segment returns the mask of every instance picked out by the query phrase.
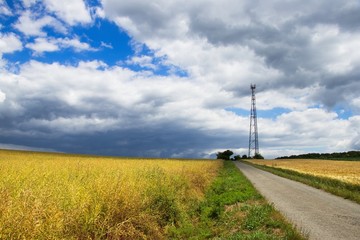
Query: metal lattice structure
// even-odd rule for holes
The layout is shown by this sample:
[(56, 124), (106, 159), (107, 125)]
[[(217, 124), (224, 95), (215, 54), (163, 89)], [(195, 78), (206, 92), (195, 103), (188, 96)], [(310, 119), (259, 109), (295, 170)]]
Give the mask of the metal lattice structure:
[(256, 103), (255, 92), (256, 86), (255, 84), (251, 84), (250, 88), (251, 88), (252, 95), (251, 102), (250, 121), (249, 141), (248, 157), (253, 157), (258, 154), (259, 154), (258, 132), (257, 123), (257, 118)]

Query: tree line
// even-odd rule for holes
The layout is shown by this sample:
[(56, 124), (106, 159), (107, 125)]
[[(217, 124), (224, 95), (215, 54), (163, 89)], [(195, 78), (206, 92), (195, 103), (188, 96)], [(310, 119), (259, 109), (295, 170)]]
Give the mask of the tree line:
[(334, 159), (345, 160), (360, 160), (360, 151), (349, 151), (348, 152), (344, 152), (324, 153), (310, 153), (297, 155), (285, 156), (279, 157), (275, 159), (326, 159), (330, 160)]
[[(235, 155), (233, 154), (235, 153), (230, 150), (227, 150), (223, 152), (219, 152), (216, 154), (217, 158), (217, 159), (230, 160), (234, 160), (234, 161), (242, 159), (251, 159), (251, 157), (244, 155), (240, 157), (240, 155)], [(253, 158), (254, 159), (264, 159), (264, 157), (260, 154), (258, 153), (257, 152)], [(230, 156), (234, 155), (233, 157)]]

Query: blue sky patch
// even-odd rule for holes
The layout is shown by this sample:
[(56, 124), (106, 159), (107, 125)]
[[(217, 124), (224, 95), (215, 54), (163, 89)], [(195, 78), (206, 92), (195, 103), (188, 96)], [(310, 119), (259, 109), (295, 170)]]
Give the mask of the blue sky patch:
[[(269, 118), (274, 119), (282, 114), (287, 113), (291, 112), (290, 111), (289, 109), (281, 108), (273, 108), (275, 109), (265, 110), (257, 110), (257, 114), (258, 118)], [(250, 108), (249, 110), (238, 108), (231, 107), (233, 108), (226, 108), (225, 110), (233, 112), (238, 115), (241, 116), (249, 116), (250, 112)]]

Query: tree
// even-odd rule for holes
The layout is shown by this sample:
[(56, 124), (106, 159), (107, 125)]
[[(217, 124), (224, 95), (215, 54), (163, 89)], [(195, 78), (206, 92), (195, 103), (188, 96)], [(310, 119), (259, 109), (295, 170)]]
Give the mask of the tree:
[(236, 161), (241, 159), (240, 155), (235, 155), (232, 159), (232, 160)]
[(245, 153), (242, 157), (242, 159), (247, 159), (248, 157)]
[(254, 157), (252, 158), (257, 159), (264, 159), (264, 158), (260, 153), (256, 153)]
[(223, 152), (219, 152), (216, 154), (217, 158), (217, 159), (230, 160), (230, 157), (235, 153), (231, 152), (233, 151), (227, 150)]

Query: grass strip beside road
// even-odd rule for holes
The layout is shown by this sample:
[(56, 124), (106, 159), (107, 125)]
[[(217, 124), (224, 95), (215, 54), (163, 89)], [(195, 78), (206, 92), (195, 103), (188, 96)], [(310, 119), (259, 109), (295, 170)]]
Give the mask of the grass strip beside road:
[(314, 175), (302, 173), (293, 170), (278, 168), (255, 164), (248, 161), (244, 162), (258, 168), (270, 172), (279, 176), (283, 177), (303, 183), (316, 188), (321, 189), (325, 191), (344, 198), (351, 200), (360, 204), (360, 185), (348, 183), (338, 180), (325, 177), (314, 176)]
[(265, 239), (290, 239), (294, 240), (299, 239), (305, 239), (294, 228), (292, 225), (287, 222), (279, 212), (275, 210), (273, 206), (267, 203), (266, 201), (233, 163), (229, 161), (224, 161), (224, 167), (220, 170), (219, 174), (208, 190), (206, 191), (205, 198), (199, 205), (195, 206), (190, 215), (192, 220), (186, 222), (182, 222), (177, 228), (173, 228), (169, 231), (171, 239), (254, 239), (260, 240)]

